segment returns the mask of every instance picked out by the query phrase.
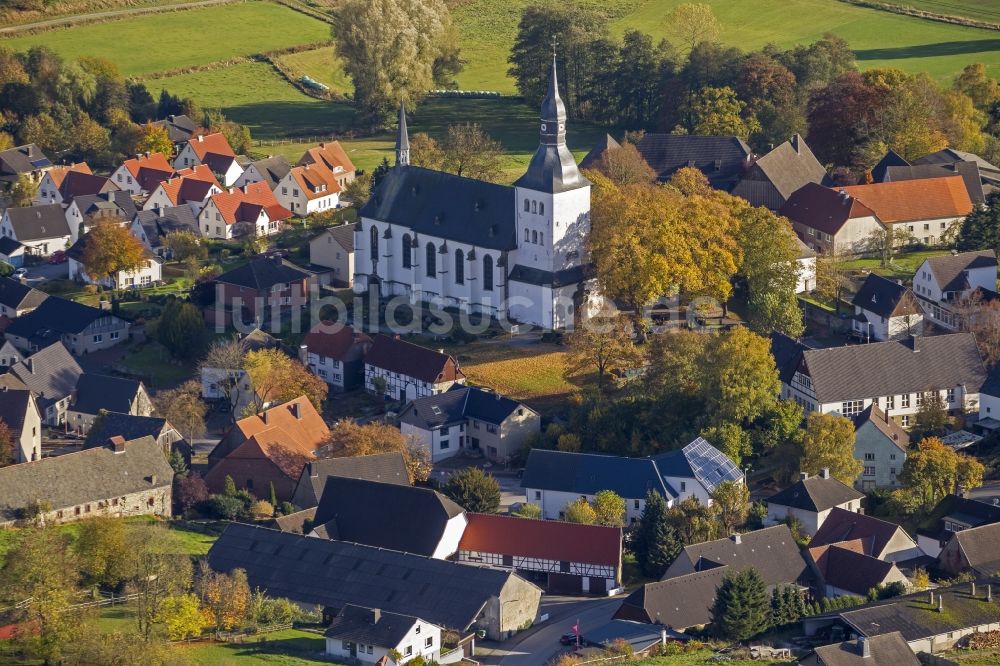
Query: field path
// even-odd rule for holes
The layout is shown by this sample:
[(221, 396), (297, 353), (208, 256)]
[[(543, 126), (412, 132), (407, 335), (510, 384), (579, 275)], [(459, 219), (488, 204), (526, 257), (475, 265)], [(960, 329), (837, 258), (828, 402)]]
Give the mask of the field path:
[(111, 18), (158, 13), (166, 11), (172, 11), (197, 8), (236, 2), (239, 0), (198, 0), (194, 2), (161, 5), (114, 10), (61, 17), (30, 23), (4, 27), (0, 28), (0, 35), (14, 35), (28, 31), (81, 24)]

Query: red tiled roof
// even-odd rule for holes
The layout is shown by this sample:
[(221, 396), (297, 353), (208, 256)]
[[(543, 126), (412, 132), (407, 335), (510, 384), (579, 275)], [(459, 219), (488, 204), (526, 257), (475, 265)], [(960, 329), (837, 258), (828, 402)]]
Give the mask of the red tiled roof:
[(123, 164), (128, 171), (137, 179), (142, 169), (151, 169), (157, 171), (165, 171), (172, 174), (174, 170), (163, 154), (158, 153), (149, 153), (124, 161)]
[(182, 169), (174, 173), (174, 177), (178, 177), (207, 182), (212, 184), (222, 189), (221, 185), (209, 166), (207, 165), (198, 165), (198, 166)]
[(266, 211), (270, 220), (274, 221), (288, 219), (293, 214), (279, 203), (265, 181), (262, 181), (215, 194), (210, 198), (226, 223), (230, 225), (240, 222), (255, 222), (261, 210)]
[(855, 198), (815, 183), (809, 183), (793, 193), (779, 210), (779, 214), (797, 223), (834, 235), (840, 230), (849, 219), (871, 216), (875, 213)]
[(290, 478), (295, 479), (300, 475), (306, 463), (316, 458), (311, 447), (297, 439), (282, 428), (276, 427), (261, 431), (239, 446), (226, 457), (227, 460), (253, 459), (268, 458)]
[(290, 172), (307, 198), (311, 200), (323, 197), (341, 191), (335, 175), (327, 166), (321, 163), (317, 163), (293, 167)]
[(369, 348), (372, 342), (371, 338), (364, 333), (358, 332), (352, 327), (329, 322), (322, 322), (313, 328), (302, 340), (302, 344), (306, 346), (309, 352), (317, 355), (342, 361), (354, 360), (347, 358), (352, 349), (356, 352)]
[(188, 141), (199, 160), (204, 161), (206, 155), (211, 154), (223, 156), (235, 157), (235, 153), (224, 136), (219, 132), (208, 134), (200, 134), (192, 138)]
[(507, 555), (596, 564), (618, 567), (621, 561), (622, 530), (618, 528), (555, 521), (528, 519), (502, 515), (469, 513), (467, 517), (468, 522), (458, 547), (460, 551), (473, 551), (495, 553)]
[[(400, 339), (383, 335), (376, 335), (372, 346), (365, 357), (365, 363), (382, 369), (412, 377), (431, 383), (464, 378), (464, 374), (459, 369), (457, 361), (450, 356)], [(454, 377), (449, 376), (449, 364), (454, 366)]]
[[(267, 410), (261, 415), (254, 415), (238, 420), (234, 427), (247, 440), (266, 430), (277, 428), (285, 433), (294, 450), (311, 452), (319, 447), (329, 435), (329, 429), (322, 417), (305, 395)], [(293, 413), (297, 407), (299, 418)]]
[(68, 171), (64, 176), (58, 188), (64, 199), (68, 200), (79, 196), (96, 194), (119, 189), (110, 179), (81, 171)]
[(213, 184), (207, 181), (190, 178), (174, 178), (161, 182), (160, 185), (170, 201), (175, 205), (179, 205), (189, 201), (204, 201), (210, 194), (212, 190)]
[(338, 166), (346, 173), (355, 172), (355, 167), (338, 140), (319, 144), (319, 146), (308, 149), (299, 162), (298, 165), (313, 164), (319, 163), (323, 164), (336, 174)]
[(881, 222), (890, 223), (960, 217), (972, 211), (973, 206), (961, 176), (956, 175), (947, 177), (877, 183), (843, 187), (838, 189), (854, 197), (874, 212)]
[(67, 173), (74, 171), (87, 174), (93, 174), (88, 164), (82, 162), (68, 165), (56, 166), (50, 169), (47, 173), (54, 184), (58, 189)]

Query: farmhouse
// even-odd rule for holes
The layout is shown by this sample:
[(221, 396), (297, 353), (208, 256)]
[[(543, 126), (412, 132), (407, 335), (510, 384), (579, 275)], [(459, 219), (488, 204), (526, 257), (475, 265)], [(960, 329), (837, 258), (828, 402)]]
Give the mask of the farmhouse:
[(887, 164), (880, 170), (876, 167), (872, 174), (875, 182), (894, 182), (947, 177), (957, 175), (962, 177), (964, 186), (973, 205), (980, 206), (985, 203), (985, 194), (978, 163), (971, 162), (957, 162), (950, 164), (936, 164), (910, 165), (906, 163), (900, 164)]
[(955, 533), (971, 528), (1000, 522), (1000, 506), (951, 494), (943, 498), (933, 509), (928, 519), (917, 531), (917, 542), (923, 552), (930, 557), (937, 557), (943, 548), (951, 539)]
[(854, 418), (855, 434), (854, 457), (865, 465), (855, 484), (860, 490), (867, 492), (875, 488), (889, 487), (893, 488), (901, 485), (898, 478), (906, 459), (911, 437), (874, 403)]
[(323, 283), (343, 287), (351, 287), (353, 283), (354, 271), (354, 230), (353, 225), (343, 225), (326, 229), (310, 241), (310, 265), (332, 269), (323, 275), (328, 279), (321, 279)]
[(387, 400), (397, 400), (404, 402), (446, 391), (456, 384), (465, 384), (465, 377), (457, 362), (452, 356), (404, 341), (396, 337), (379, 334), (374, 337), (374, 342), (365, 356), (365, 389), (370, 393), (383, 396)]
[(49, 346), (38, 351), (22, 361), (11, 366), (6, 374), (0, 377), (14, 380), (31, 391), (36, 399), (43, 424), (57, 426), (65, 424), (70, 401), (83, 370), (61, 342), (54, 342)]
[(14, 462), (20, 463), (37, 460), (41, 457), (41, 435), (42, 417), (35, 397), (28, 388), (10, 388), (6, 383), (0, 386), (0, 420), (8, 427), (12, 441)]
[(167, 458), (175, 451), (179, 452), (190, 465), (191, 448), (184, 439), (181, 433), (164, 418), (111, 411), (105, 411), (92, 423), (85, 446), (89, 447), (106, 441), (115, 436), (121, 436), (127, 441), (149, 436), (156, 440)]
[(806, 553), (820, 583), (825, 597), (835, 597), (849, 595), (866, 596), (870, 590), (894, 583), (899, 583), (909, 588), (909, 582), (894, 562), (880, 559), (869, 555), (864, 552), (865, 545), (863, 539), (857, 538), (830, 544), (807, 547)]
[(319, 459), (308, 462), (303, 469), (290, 501), (297, 507), (310, 508), (317, 506), (328, 479), (345, 478), (358, 479), (382, 483), (409, 485), (410, 481), (404, 457), (401, 453), (383, 454)]
[(163, 181), (170, 177), (174, 172), (174, 168), (162, 153), (151, 153), (147, 152), (132, 159), (125, 160), (112, 175), (111, 179), (119, 189), (127, 192), (132, 195), (149, 195)]
[(325, 633), (326, 643), (326, 654), (332, 657), (355, 660), (362, 664), (377, 664), (386, 663), (387, 655), (391, 652), (399, 653), (402, 663), (418, 657), (437, 663), (441, 649), (441, 628), (415, 617), (351, 605), (347, 605), (333, 619)]
[(142, 515), (171, 516), (171, 489), (174, 473), (155, 440), (144, 438), (127, 442), (120, 437), (105, 446), (0, 468), (0, 525), (10, 525), (34, 511), (40, 498), (48, 505), (40, 510), (40, 519), (49, 524), (65, 523), (102, 515), (119, 517)]
[(997, 280), (997, 260), (994, 250), (972, 251), (929, 258), (921, 264), (913, 278), (914, 290), (926, 315), (937, 325), (947, 330), (958, 330), (967, 314), (965, 305), (977, 291), (995, 292)]
[(938, 567), (947, 574), (956, 575), (965, 572), (971, 572), (978, 577), (991, 577), (1000, 572), (1000, 523), (991, 523), (956, 531), (938, 555)]
[(68, 248), (72, 236), (62, 208), (58, 203), (20, 208), (8, 207), (0, 220), (0, 234), (24, 245), (24, 253), (39, 256), (48, 256), (54, 252)]
[(307, 302), (308, 294), (307, 284), (311, 275), (278, 255), (271, 257), (258, 257), (217, 277), (216, 284), (216, 304), (206, 307), (205, 318), (211, 324), (223, 324), (229, 327), (237, 317), (240, 322), (255, 323), (260, 326), (270, 318), (300, 307)]
[(844, 484), (830, 475), (828, 469), (824, 468), (816, 477), (803, 472), (799, 481), (767, 499), (768, 513), (766, 521), (771, 524), (780, 523), (790, 518), (798, 520), (802, 533), (812, 536), (819, 530), (833, 509), (838, 508), (852, 512), (860, 512), (864, 494)]
[(713, 187), (730, 192), (751, 164), (752, 151), (744, 141), (734, 136), (707, 136), (646, 133), (636, 144), (636, 148), (656, 174), (657, 180), (664, 183), (682, 168), (693, 167), (701, 170)]
[(852, 331), (854, 336), (866, 342), (908, 339), (912, 335), (921, 335), (923, 328), (923, 311), (912, 291), (901, 284), (874, 274), (869, 274), (852, 301), (855, 312), (852, 321)]
[(878, 559), (893, 562), (901, 562), (921, 556), (922, 552), (912, 538), (899, 525), (860, 513), (834, 507), (810, 542), (810, 547), (822, 546), (857, 540), (861, 540), (862, 548), (860, 552)]
[(300, 347), (300, 361), (325, 382), (335, 391), (342, 391), (354, 389), (362, 384), (364, 373), (364, 357), (372, 344), (372, 338), (350, 326), (328, 322), (320, 322), (303, 338)]
[(79, 434), (87, 434), (95, 421), (103, 411), (114, 412), (146, 417), (153, 413), (153, 405), (147, 390), (141, 381), (133, 379), (88, 373), (79, 376), (67, 413), (67, 426)]
[(825, 168), (815, 157), (804, 140), (799, 134), (795, 134), (787, 141), (775, 147), (768, 153), (754, 160), (731, 193), (745, 199), (753, 206), (762, 206), (772, 210), (779, 210), (793, 193), (809, 183), (827, 184), (828, 176)]
[(33, 352), (60, 340), (73, 354), (80, 355), (114, 346), (127, 339), (129, 331), (128, 323), (107, 311), (57, 297), (50, 296), (31, 312), (15, 319), (5, 331), (6, 336), (18, 349), (28, 352)]
[(874, 211), (846, 192), (834, 190), (817, 183), (810, 182), (794, 192), (778, 210), (780, 215), (789, 219), (795, 232), (808, 247), (820, 254), (859, 254), (867, 251), (868, 239), (883, 228)]

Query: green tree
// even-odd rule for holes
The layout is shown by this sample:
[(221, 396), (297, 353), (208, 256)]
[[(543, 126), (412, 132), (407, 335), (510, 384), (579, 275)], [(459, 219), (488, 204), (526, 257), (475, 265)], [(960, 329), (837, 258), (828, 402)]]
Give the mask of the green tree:
[(592, 525), (596, 523), (597, 515), (592, 505), (583, 497), (567, 504), (564, 508), (564, 520), (572, 523)]
[(372, 188), (372, 175), (367, 173), (359, 174), (343, 188), (341, 197), (344, 201), (349, 202), (355, 206), (359, 207), (365, 204), (371, 196)]
[(176, 358), (183, 359), (193, 359), (202, 355), (208, 339), (208, 334), (201, 311), (194, 304), (175, 299), (168, 302), (161, 314), (156, 327), (157, 340)]
[(626, 503), (624, 499), (611, 490), (602, 490), (597, 493), (591, 503), (596, 517), (595, 524), (613, 527), (622, 527), (625, 525), (626, 509)]
[(939, 391), (929, 391), (924, 393), (915, 418), (915, 424), (911, 432), (912, 439), (918, 440), (924, 437), (943, 435), (951, 421), (946, 403)]
[(770, 605), (764, 580), (758, 571), (752, 567), (742, 571), (728, 573), (717, 590), (716, 597), (711, 609), (712, 627), (715, 634), (721, 638), (742, 641), (748, 640), (767, 630), (770, 610)]
[(838, 415), (813, 412), (808, 416), (802, 447), (802, 455), (799, 462), (800, 471), (816, 474), (823, 468), (828, 468), (833, 477), (850, 486), (862, 471), (863, 463), (854, 457), (855, 428), (851, 420)]
[(644, 506), (633, 541), (633, 551), (644, 576), (659, 579), (679, 554), (683, 545), (668, 520), (666, 502), (660, 494), (650, 490), (646, 496)]
[(81, 522), (79, 532), (73, 547), (77, 555), (85, 581), (90, 584), (110, 588), (116, 587), (125, 580), (128, 574), (128, 549), (135, 545), (128, 543), (125, 524), (122, 520), (109, 517), (95, 517)]
[(754, 420), (769, 412), (776, 402), (780, 389), (780, 383), (774, 359), (771, 354), (769, 340), (743, 328), (734, 328), (724, 333), (713, 336), (709, 339), (705, 352), (704, 362), (707, 373), (704, 383), (709, 413), (714, 414), (717, 422), (737, 423)]
[(611, 320), (591, 319), (582, 326), (576, 328), (566, 338), (567, 351), (565, 371), (567, 375), (596, 371), (598, 391), (604, 389), (607, 376), (612, 370), (632, 368), (639, 360), (639, 354), (633, 341), (632, 327), (629, 321), (622, 316)]
[(173, 152), (174, 148), (173, 144), (165, 127), (151, 124), (146, 124), (141, 127), (137, 149), (139, 152), (160, 153), (164, 155), (169, 159)]
[(751, 328), (762, 336), (777, 331), (796, 338), (805, 330), (796, 295), (799, 244), (789, 222), (784, 218), (779, 218), (763, 207), (740, 206), (736, 214), (740, 222), (737, 231), (737, 240), (742, 250), (743, 259), (739, 272), (747, 284)]
[(466, 123), (449, 126), (447, 135), (442, 146), (444, 162), (444, 170), (462, 176), (492, 182), (499, 182), (503, 176), (501, 161), (503, 154), (503, 146), (484, 131), (478, 123)]
[(690, 545), (710, 540), (717, 537), (719, 525), (711, 507), (701, 503), (696, 497), (692, 495), (676, 503), (667, 513), (668, 522), (675, 530), (683, 545)]
[(400, 100), (412, 107), (435, 82), (455, 71), (458, 44), (446, 3), (441, 0), (350, 0), (338, 6), (332, 30), (336, 53), (353, 84), (355, 105), (362, 118), (371, 129), (387, 127)]
[(746, 523), (750, 508), (750, 495), (748, 487), (743, 483), (726, 480), (717, 485), (710, 495), (713, 501), (712, 507), (726, 535), (732, 534)]
[(690, 53), (698, 45), (704, 42), (716, 42), (719, 35), (719, 25), (710, 5), (702, 3), (682, 3), (674, 8), (666, 19), (666, 23), (686, 53)]
[(906, 490), (912, 493), (923, 506), (931, 506), (948, 494), (957, 492), (960, 487), (969, 490), (982, 485), (984, 468), (982, 464), (970, 456), (956, 452), (936, 437), (926, 437), (917, 443), (917, 450), (909, 453), (903, 467), (900, 479)]
[(691, 133), (699, 135), (734, 135), (745, 140), (753, 133), (760, 131), (760, 123), (752, 115), (745, 117), (745, 103), (739, 100), (735, 92), (730, 87), (705, 87), (693, 95), (689, 105), (689, 112), (691, 119)]
[(37, 184), (26, 176), (22, 175), (10, 186), (8, 197), (12, 207), (27, 207), (32, 205), (32, 199), (37, 195)]
[(192, 566), (190, 557), (178, 554), (182, 552), (176, 534), (161, 526), (136, 524), (128, 526), (128, 557), (126, 591), (136, 595), (134, 603), (138, 632), (147, 640), (154, 635), (154, 628), (162, 619), (160, 615), (163, 599), (185, 593), (190, 589), (192, 578)]
[(468, 511), (479, 513), (496, 513), (500, 505), (501, 497), (499, 484), (493, 476), (476, 467), (468, 467), (450, 475), (442, 490), (444, 494)]
[(977, 207), (963, 219), (956, 241), (956, 248), (960, 251), (993, 250), (1000, 253), (1000, 191), (994, 191), (987, 195), (985, 207)]
[(182, 262), (190, 258), (194, 258), (198, 260), (204, 260), (208, 257), (207, 247), (202, 244), (199, 237), (191, 231), (182, 231), (169, 232), (164, 238), (164, 244), (170, 251), (173, 259)]
[(526, 503), (521, 503), (520, 508), (512, 514), (518, 517), (530, 519), (541, 519), (542, 515), (541, 507), (538, 505), (525, 502)]
[(13, 464), (15, 460), (14, 442), (9, 425), (0, 417), (0, 467), (4, 467)]
[(201, 611), (198, 597), (190, 593), (166, 597), (161, 603), (159, 611), (159, 617), (166, 629), (167, 637), (171, 640), (182, 640), (200, 636), (205, 625), (205, 620)]

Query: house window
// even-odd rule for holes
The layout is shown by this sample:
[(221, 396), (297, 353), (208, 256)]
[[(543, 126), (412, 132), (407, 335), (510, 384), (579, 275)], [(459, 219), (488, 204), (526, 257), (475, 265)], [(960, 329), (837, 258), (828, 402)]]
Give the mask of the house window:
[(640, 507), (640, 501), (639, 499), (635, 499), (633, 503), (634, 509), (638, 510)]
[(680, 482), (680, 488), (681, 492), (685, 492), (686, 490), (686, 483), (687, 482), (684, 481)]
[(909, 427), (910, 423), (910, 416), (908, 415), (905, 415), (901, 416), (901, 425), (904, 427)]
[(464, 284), (464, 252), (460, 249), (456, 249), (455, 254), (455, 268), (454, 266), (455, 280), (455, 284)]
[(525, 242), (530, 242), (530, 230), (526, 228), (525, 231)]
[(894, 454), (890, 454), (890, 460), (896, 460), (896, 454), (892, 453)]
[(120, 336), (120, 332), (116, 331), (112, 331), (111, 333), (110, 331), (109, 338), (112, 340), (118, 340)]
[(432, 647), (433, 643), (433, 637), (427, 637), (425, 640), (425, 648), (429, 648)]
[(886, 396), (886, 410), (890, 410), (895, 408), (895, 396)]
[(893, 477), (894, 476), (897, 474), (897, 468), (893, 467), (891, 468), (890, 469), (890, 473)]
[(418, 635), (421, 633), (421, 627), (418, 623), (417, 625), (414, 632), (414, 633)]
[(901, 394), (901, 408), (910, 408), (910, 394)]
[(253, 489), (254, 485), (253, 480), (248, 478), (246, 481), (246, 485), (247, 489)]
[(955, 388), (949, 388), (946, 392), (946, 399), (948, 403), (953, 403), (955, 400)]
[(540, 215), (544, 215), (544, 202), (539, 202), (539, 205), (538, 212)]
[(439, 448), (442, 450), (445, 450), (450, 448), (450, 441), (448, 440), (441, 440), (439, 444)]
[(874, 476), (875, 474), (875, 467), (873, 466), (865, 466), (864, 469), (864, 475), (867, 476)]
[(342, 640), (342, 650), (345, 651), (350, 651), (352, 648), (352, 643), (349, 641), (344, 640), (343, 642)]
[(407, 645), (409, 646), (406, 646), (404, 652), (404, 656), (411, 656), (413, 651), (411, 645)]
[[(411, 246), (412, 242), (409, 234), (404, 234), (402, 238), (402, 264), (403, 268), (412, 268), (412, 251)], [(339, 252), (338, 257), (339, 259)]]
[(875, 454), (873, 453), (865, 453), (864, 456), (864, 460), (869, 461), (874, 461), (875, 459)]
[(863, 409), (863, 400), (854, 400), (852, 401), (846, 401), (842, 403), (842, 415), (846, 417), (854, 416), (860, 413)]
[(532, 230), (531, 234), (532, 238), (531, 241), (534, 245), (538, 243), (538, 238), (537, 231)]
[(536, 490), (535, 493), (535, 499), (537, 500), (541, 500), (542, 493), (541, 492)]
[(493, 287), (493, 258), (489, 255), (485, 255), (483, 259), (483, 289), (486, 291), (492, 291)]
[(530, 203), (527, 197), (524, 201), (524, 212), (529, 212), (530, 210)]
[(493, 433), (494, 435), (497, 431), (497, 426), (493, 424), (486, 424), (486, 429), (488, 433)]
[(93, 336), (93, 341), (94, 343), (98, 343), (102, 342), (102, 335), (98, 334)]
[(373, 224), (370, 231), (370, 257), (372, 262), (376, 262), (378, 258), (378, 245), (379, 241), (378, 236), (378, 228)]
[(929, 223), (925, 223), (924, 225), (924, 229), (925, 231), (929, 231), (930, 226)]
[(434, 243), (428, 242), (425, 247), (426, 253), (426, 277), (436, 277), (436, 253)]
[(366, 653), (369, 654), (373, 654), (373, 646), (371, 645), (367, 645), (366, 648)]

